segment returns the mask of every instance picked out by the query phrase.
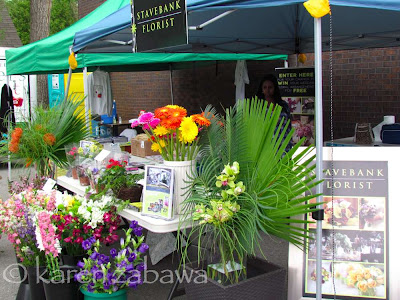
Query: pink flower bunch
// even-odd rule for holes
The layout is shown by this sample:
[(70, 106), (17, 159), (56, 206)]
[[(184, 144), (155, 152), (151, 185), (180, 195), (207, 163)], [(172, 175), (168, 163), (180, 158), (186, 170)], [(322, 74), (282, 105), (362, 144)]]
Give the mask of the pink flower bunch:
[(38, 219), (37, 227), (39, 228), (40, 238), (37, 236), (38, 243), (41, 250), (45, 251), (46, 255), (52, 254), (54, 257), (58, 257), (59, 252), (61, 250), (55, 233), (55, 229), (51, 221), (50, 214), (46, 211), (39, 212), (37, 217)]
[(148, 130), (151, 128), (155, 128), (159, 125), (161, 120), (158, 118), (156, 118), (152, 112), (147, 112), (142, 114), (141, 114), (138, 119), (134, 119), (134, 120), (131, 125), (132, 128), (134, 128), (140, 125), (142, 126), (144, 130)]

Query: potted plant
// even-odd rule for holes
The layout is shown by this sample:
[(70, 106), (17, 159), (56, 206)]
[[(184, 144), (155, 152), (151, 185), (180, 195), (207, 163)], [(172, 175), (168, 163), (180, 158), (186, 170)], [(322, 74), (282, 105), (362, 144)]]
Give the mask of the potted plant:
[(78, 99), (75, 95), (63, 100), (60, 104), (48, 109), (41, 106), (35, 107), (32, 113), (33, 118), (24, 120), (16, 126), (11, 126), (10, 134), (3, 138), (3, 143), (0, 144), (0, 156), (7, 160), (21, 164), (26, 167), (35, 166), (39, 176), (43, 176), (50, 177), (54, 175), (54, 164), (60, 167), (66, 167), (68, 163), (65, 150), (66, 145), (78, 142), (88, 136), (89, 133), (86, 127), (85, 118), (80, 115), (84, 113), (83, 99)]
[(187, 189), (188, 176), (192, 173), (196, 166), (195, 160), (201, 148), (200, 136), (210, 124), (210, 120), (203, 113), (188, 116), (185, 108), (175, 105), (169, 105), (156, 109), (155, 112), (145, 112), (132, 122), (132, 127), (141, 126), (144, 131), (152, 143), (151, 149), (156, 152), (160, 153), (164, 160), (165, 165), (174, 169), (175, 178), (174, 185), (174, 209), (177, 214), (181, 214), (181, 204), (187, 195), (182, 192)]
[(144, 173), (128, 173), (125, 167), (127, 162), (120, 163), (118, 160), (110, 159), (108, 164), (103, 172), (98, 179), (97, 186), (101, 187), (103, 191), (102, 193), (106, 193), (110, 189), (117, 198), (124, 200), (129, 200), (132, 202), (136, 202), (140, 201), (142, 190), (142, 186), (136, 182), (144, 178)]
[(66, 157), (69, 164), (71, 168), (71, 171), (73, 179), (78, 179), (77, 165), (79, 162), (78, 150), (78, 146), (76, 144), (72, 144), (70, 145), (66, 145), (65, 149), (66, 153)]
[(226, 111), (226, 118), (220, 118), (213, 109), (208, 109), (213, 116), (206, 138), (210, 142), (202, 151), (199, 166), (191, 180), (191, 196), (184, 201), (185, 209), (184, 222), (192, 221), (192, 226), (187, 235), (190, 241), (195, 237), (196, 243), (200, 248), (204, 247), (204, 232), (210, 233), (212, 242), (208, 252), (213, 257), (217, 256), (217, 261), (206, 262), (202, 251), (196, 261), (187, 264), (188, 259), (187, 250), (191, 243), (182, 248), (182, 261), (188, 271), (207, 270), (210, 277), (206, 286), (192, 283), (185, 283), (186, 294), (191, 298), (197, 299), (203, 296), (207, 287), (212, 291), (215, 299), (240, 299), (261, 294), (263, 299), (282, 299), (284, 292), (283, 285), (286, 280), (285, 270), (263, 260), (255, 259), (255, 250), (260, 247), (260, 238), (259, 231), (282, 238), (301, 248), (309, 236), (307, 230), (302, 227), (293, 226), (290, 222), (303, 225), (309, 222), (302, 219), (288, 221), (291, 217), (304, 215), (314, 211), (315, 204), (308, 204), (308, 200), (315, 197), (311, 191), (319, 182), (315, 181), (313, 158), (310, 147), (298, 152), (302, 140), (286, 153), (285, 147), (289, 144), (293, 131), (286, 135), (287, 122), (281, 118), (281, 106), (268, 105), (265, 101), (254, 99), (247, 99)]
[(88, 257), (79, 262), (77, 266), (81, 269), (79, 273), (75, 275), (75, 280), (82, 283), (81, 291), (84, 295), (86, 300), (105, 299), (122, 300), (127, 299), (126, 291), (128, 287), (134, 288), (143, 283), (142, 274), (145, 268), (142, 257), (148, 251), (148, 245), (143, 243), (144, 239), (141, 227), (137, 226), (137, 222), (133, 221), (130, 225), (129, 229), (125, 230), (125, 239), (121, 238), (120, 247), (119, 252), (114, 248), (110, 250), (110, 255), (100, 254), (99, 250), (100, 246), (100, 242), (94, 238), (87, 239), (82, 243), (82, 247), (87, 251)]

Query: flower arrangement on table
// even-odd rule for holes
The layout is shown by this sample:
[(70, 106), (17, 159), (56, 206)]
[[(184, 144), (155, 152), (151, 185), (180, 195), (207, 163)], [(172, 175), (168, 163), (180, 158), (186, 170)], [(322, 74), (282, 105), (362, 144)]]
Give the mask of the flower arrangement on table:
[(35, 215), (38, 211), (46, 211), (50, 212), (54, 210), (56, 198), (56, 190), (49, 193), (39, 190), (34, 190), (29, 188), (23, 192), (11, 195), (9, 199), (4, 202), (0, 200), (0, 228), (2, 232), (7, 235), (8, 239), (12, 244), (17, 256), (25, 266), (33, 266), (37, 263), (35, 259), (39, 258), (39, 263), (44, 263), (44, 254), (37, 247), (38, 243), (36, 234)]
[[(280, 130), (284, 126), (288, 126), (279, 121), (282, 107), (270, 105), (266, 101), (257, 99), (245, 99), (226, 111), (224, 118), (218, 115), (215, 109), (206, 107), (207, 115), (213, 115), (210, 126), (203, 136), (207, 143), (202, 149), (195, 172), (189, 179), (189, 188), (190, 196), (183, 202), (184, 214), (181, 218), (181, 225), (187, 228), (187, 222), (192, 222), (189, 230), (185, 234), (188, 240), (194, 237), (199, 248), (207, 248), (212, 240), (211, 252), (220, 256), (219, 262), (222, 266), (224, 280), (238, 282), (246, 270), (245, 265), (246, 257), (254, 257), (260, 246), (261, 236), (258, 231), (282, 238), (294, 244), (300, 248), (304, 248), (307, 239), (311, 237), (306, 227), (294, 227), (287, 219), (315, 211), (315, 203), (307, 203), (317, 195), (311, 193), (313, 188), (320, 183), (315, 178), (312, 150), (311, 146), (296, 153), (304, 140), (302, 139), (287, 151), (286, 147), (291, 141), (295, 129), (286, 134), (286, 129)], [(188, 260), (187, 249), (189, 243), (182, 248), (182, 264)], [(300, 219), (295, 222), (305, 225), (311, 221)], [(203, 260), (205, 253), (199, 252), (198, 262)], [(234, 266), (234, 275), (229, 270), (229, 263)], [(209, 239), (204, 239), (204, 232), (211, 235)], [(310, 196), (305, 196), (305, 192), (311, 192)]]
[(79, 162), (78, 157), (79, 159), (78, 148), (77, 144), (72, 144), (70, 145), (66, 145), (65, 149), (66, 153), (66, 157), (68, 162), (70, 166), (76, 166)]
[(185, 108), (175, 105), (167, 105), (167, 106), (156, 109), (154, 113), (150, 112), (146, 112), (132, 122), (132, 127), (141, 126), (148, 137), (152, 142), (152, 150), (161, 154), (165, 161), (179, 161), (192, 160), (196, 157), (199, 150), (199, 136), (202, 131), (211, 124), (209, 120), (204, 113), (188, 116)]
[[(141, 186), (137, 182), (145, 177), (143, 173), (128, 173), (126, 169), (127, 161), (120, 162), (114, 159), (110, 159), (108, 164), (98, 179), (97, 184), (99, 186), (101, 186), (103, 195), (105, 193), (110, 189), (111, 189), (114, 195), (119, 198), (125, 200), (129, 200), (136, 201), (140, 200), (140, 196), (136, 197), (137, 199), (131, 199), (130, 195), (135, 197), (134, 193), (135, 193), (134, 189), (140, 188), (139, 195), (141, 192)], [(125, 190), (130, 190), (126, 194)]]
[(118, 240), (118, 236), (116, 231), (121, 221), (119, 214), (118, 216), (115, 200), (110, 196), (102, 196), (94, 200), (66, 194), (58, 194), (56, 202), (56, 210), (52, 216), (52, 220), (57, 229), (56, 234), (66, 254), (74, 256), (82, 255), (81, 242), (93, 235), (103, 243), (107, 244), (111, 244)]
[[(83, 100), (77, 100), (74, 95), (63, 101), (58, 105), (48, 109), (39, 106), (35, 107), (33, 114), (34, 118), (24, 120), (15, 127), (12, 127), (8, 136), (4, 138), (0, 146), (0, 156), (7, 160), (19, 163), (20, 160), (25, 167), (34, 165), (37, 171), (40, 176), (49, 176), (53, 174), (53, 163), (60, 167), (64, 167), (68, 164), (65, 150), (65, 146), (72, 143), (76, 143), (88, 136), (88, 132), (83, 114), (84, 113)], [(7, 158), (10, 153), (10, 159)]]
[(143, 282), (141, 273), (146, 269), (142, 256), (148, 251), (148, 245), (144, 243), (144, 237), (142, 234), (142, 228), (138, 226), (136, 221), (132, 221), (130, 225), (129, 230), (125, 230), (125, 239), (121, 237), (120, 244), (120, 250), (118, 251), (114, 248), (110, 250), (110, 256), (99, 253), (100, 241), (93, 237), (86, 240), (82, 243), (83, 249), (87, 252), (88, 258), (84, 258), (78, 265), (81, 269), (79, 273), (75, 275), (75, 280), (83, 284), (83, 293), (100, 293), (111, 294), (123, 290), (128, 287), (135, 288)]

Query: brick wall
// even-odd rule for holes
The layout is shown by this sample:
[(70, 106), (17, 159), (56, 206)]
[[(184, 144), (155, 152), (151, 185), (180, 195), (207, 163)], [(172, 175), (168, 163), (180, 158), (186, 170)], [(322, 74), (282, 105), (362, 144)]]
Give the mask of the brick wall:
[(78, 0), (78, 13), (79, 19), (85, 16), (99, 6), (107, 0)]
[[(395, 47), (391, 48), (381, 48), (333, 52), (333, 118), (334, 138), (340, 138), (354, 135), (355, 124), (358, 122), (369, 122), (374, 126), (382, 121), (384, 115), (396, 115), (396, 120), (400, 121), (400, 101), (398, 100), (400, 87), (399, 83), (400, 75), (400, 48)], [(330, 128), (329, 124), (330, 112), (329, 63), (329, 53), (323, 53), (323, 99), (324, 121), (324, 134), (325, 140), (330, 139)], [(306, 66), (314, 66), (314, 54), (307, 54), (307, 61)], [(296, 66), (296, 58), (293, 54), (289, 61), (289, 66)]]

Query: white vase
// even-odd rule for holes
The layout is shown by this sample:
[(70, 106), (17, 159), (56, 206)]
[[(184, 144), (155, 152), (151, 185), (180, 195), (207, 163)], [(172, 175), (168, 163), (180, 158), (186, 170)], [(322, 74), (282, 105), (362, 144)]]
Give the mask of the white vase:
[(190, 195), (187, 192), (189, 183), (187, 182), (194, 172), (196, 167), (195, 160), (189, 161), (164, 161), (164, 165), (174, 170), (174, 186), (173, 205), (175, 214), (179, 215), (183, 213), (183, 206), (180, 204)]

